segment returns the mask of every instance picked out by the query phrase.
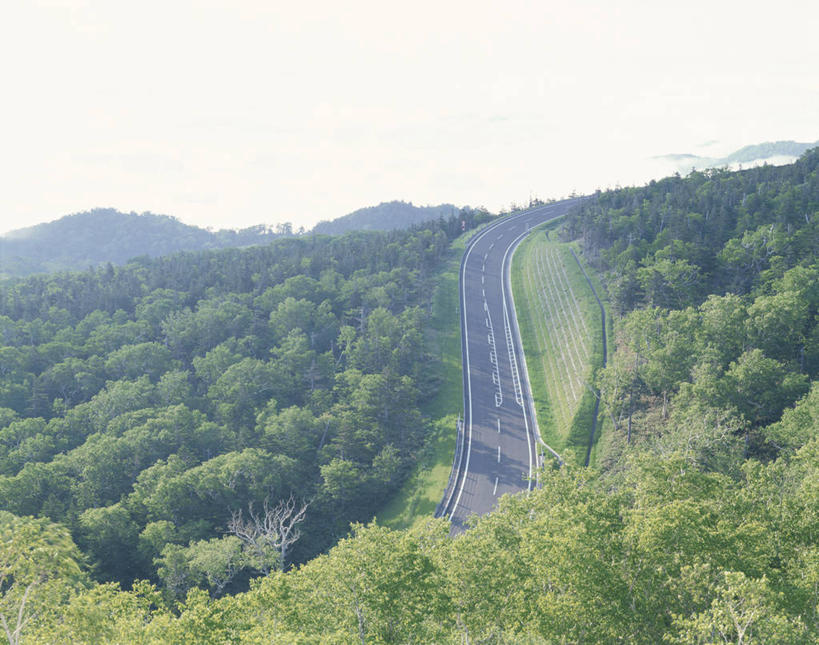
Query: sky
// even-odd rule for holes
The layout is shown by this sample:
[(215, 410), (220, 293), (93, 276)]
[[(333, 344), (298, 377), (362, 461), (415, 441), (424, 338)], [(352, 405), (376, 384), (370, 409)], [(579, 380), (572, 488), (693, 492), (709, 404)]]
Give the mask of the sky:
[(165, 214), (201, 227), (236, 228), (289, 221), (297, 228), (397, 198), (421, 205), (445, 202), (499, 210), (537, 197), (546, 199), (618, 185), (639, 184), (670, 171), (652, 157), (669, 153), (722, 155), (748, 144), (779, 140), (819, 141), (819, 4), (805, 0), (577, 1), (426, 1), (403, 2), (240, 0), (9, 0), (0, 10), (0, 233), (98, 207)]

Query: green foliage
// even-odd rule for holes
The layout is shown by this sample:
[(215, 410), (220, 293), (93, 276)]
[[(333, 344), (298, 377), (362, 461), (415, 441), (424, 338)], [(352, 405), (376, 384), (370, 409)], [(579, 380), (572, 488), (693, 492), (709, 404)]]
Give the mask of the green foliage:
[(564, 234), (582, 237), (587, 256), (602, 270), (615, 311), (623, 317), (617, 321), (617, 348), (606, 370), (598, 376), (603, 406), (615, 430), (602, 456), (607, 468), (614, 468), (634, 444), (647, 443), (659, 450), (691, 438), (690, 458), (731, 470), (733, 448), (715, 452), (719, 436), (728, 447), (730, 434), (744, 438), (743, 453), (769, 459), (788, 446), (788, 424), (770, 432), (764, 430), (809, 390), (819, 371), (819, 290), (819, 265), (815, 262), (819, 251), (819, 149), (808, 152), (793, 166), (759, 168), (741, 172), (711, 171), (652, 182), (647, 186), (599, 193), (567, 216)]
[(468, 532), (452, 538), (446, 520), (432, 520), (407, 532), (360, 525), (328, 552), (287, 573), (276, 571), (253, 582), (248, 592), (214, 598), (189, 586), (194, 579), (214, 590), (232, 574), (241, 551), (231, 538), (195, 542), (188, 547), (167, 545), (161, 559), (162, 576), (183, 600), (173, 612), (152, 588), (141, 583), (126, 593), (104, 585), (66, 595), (31, 632), (37, 642), (92, 642), (95, 635), (108, 642), (197, 643), (317, 643), (606, 642), (652, 643), (669, 642), (815, 642), (819, 635), (817, 610), (819, 566), (815, 537), (819, 528), (819, 436), (815, 432), (789, 455), (766, 463), (750, 458), (736, 475), (719, 474), (694, 463), (682, 452), (673, 451), (660, 458), (650, 450), (631, 453), (627, 469), (604, 475), (570, 466), (540, 473), (540, 487), (528, 494), (502, 498), (497, 511), (477, 519)]
[(71, 592), (81, 588), (87, 582), (82, 567), (82, 558), (65, 527), (41, 519), (17, 517), (7, 512), (0, 512), (0, 625), (10, 645), (17, 645), (23, 641), (23, 635), (39, 622), (53, 620), (58, 606), (65, 602)]
[(175, 544), (167, 544), (158, 560), (158, 574), (167, 589), (177, 596), (184, 596), (191, 587), (198, 586), (208, 587), (216, 596), (221, 595), (225, 588), (245, 565), (240, 540), (234, 536), (228, 536), (221, 538), (215, 538), (193, 542), (186, 548)]
[[(418, 411), (437, 358), (429, 353), (424, 334), (432, 277), (461, 229), (461, 219), (454, 217), (415, 230), (330, 237), (286, 237), (266, 246), (138, 259), (123, 266), (5, 281), (0, 298), (0, 509), (64, 522), (88, 558), (97, 579), (130, 585), (134, 579), (162, 580), (180, 598), (191, 585), (205, 584), (213, 594), (244, 588), (255, 569), (245, 561), (224, 560), (223, 535), (234, 511), (295, 495), (311, 502), (301, 537), (288, 554), (288, 562), (301, 562), (329, 547), (346, 532), (351, 521), (368, 520), (402, 482), (415, 463), (430, 423)], [(470, 227), (484, 215), (469, 210), (462, 216)]]
[(819, 148), (805, 153), (795, 164), (777, 167), (767, 166), (739, 172), (720, 170), (693, 172), (685, 179), (678, 176), (652, 182), (647, 186), (598, 193), (567, 216), (566, 233), (571, 239), (582, 238), (587, 256), (611, 276), (613, 287), (610, 292), (616, 311), (626, 312), (639, 303), (676, 308), (700, 304), (709, 294), (730, 291), (741, 295), (760, 290), (795, 266), (811, 264), (819, 250), (819, 192)]
[[(367, 520), (413, 466), (426, 430), (418, 400), (432, 389), (424, 327), (430, 276), (461, 224), (456, 220), (408, 233), (283, 240), (271, 247), (140, 261), (123, 268), (9, 283), (0, 295), (0, 465), (0, 503), (23, 518), (0, 513), (0, 587), (3, 616), (23, 615), (25, 635), (33, 642), (260, 643), (439, 642), (814, 642), (819, 640), (819, 447), (815, 380), (819, 364), (816, 172), (819, 156), (815, 151), (791, 167), (730, 173), (714, 171), (599, 195), (567, 219), (566, 234), (583, 238), (587, 255), (601, 267), (618, 315), (615, 352), (597, 380), (603, 408), (613, 424), (596, 471), (566, 467), (540, 473), (539, 486), (527, 495), (501, 498), (497, 512), (476, 519), (470, 531), (453, 538), (444, 519), (402, 533), (373, 525), (349, 527), (351, 521)], [(311, 503), (291, 560), (307, 563), (249, 581), (262, 562), (224, 529), (235, 511), (288, 497), (295, 490)], [(159, 578), (165, 591), (140, 582), (125, 592), (110, 584), (88, 586), (68, 527), (102, 579)]]

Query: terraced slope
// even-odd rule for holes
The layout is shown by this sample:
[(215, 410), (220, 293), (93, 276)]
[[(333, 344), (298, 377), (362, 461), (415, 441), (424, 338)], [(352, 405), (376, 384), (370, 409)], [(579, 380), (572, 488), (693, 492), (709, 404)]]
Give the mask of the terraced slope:
[(544, 439), (559, 450), (568, 448), (582, 461), (591, 426), (595, 398), (592, 387), (594, 371), (602, 364), (602, 337), (599, 307), (592, 292), (571, 252), (569, 245), (550, 238), (548, 230), (535, 233), (522, 243), (515, 256), (513, 266), (513, 284), (519, 321), (540, 430)]

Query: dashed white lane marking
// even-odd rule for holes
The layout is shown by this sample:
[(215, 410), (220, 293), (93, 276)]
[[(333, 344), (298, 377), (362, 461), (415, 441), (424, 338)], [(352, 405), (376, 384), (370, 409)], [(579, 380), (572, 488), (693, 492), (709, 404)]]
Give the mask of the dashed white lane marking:
[(496, 495), (498, 484), (498, 478), (496, 475), (495, 484), (494, 482), (493, 496), (497, 496)]
[(497, 430), (499, 434), (501, 431), (500, 419), (498, 417), (497, 422)]
[(483, 274), (481, 277), (481, 282), (483, 286), (485, 283), (485, 277)]
[(499, 445), (498, 447), (497, 462), (500, 463), (501, 455), (501, 446)]

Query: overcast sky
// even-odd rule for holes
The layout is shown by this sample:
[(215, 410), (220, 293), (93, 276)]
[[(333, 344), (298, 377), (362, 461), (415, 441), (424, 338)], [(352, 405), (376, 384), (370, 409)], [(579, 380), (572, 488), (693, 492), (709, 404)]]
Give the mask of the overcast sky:
[(305, 227), (381, 201), (404, 199), (420, 205), (447, 202), (498, 209), (534, 196), (545, 198), (642, 181), (659, 171), (649, 157), (674, 152), (723, 154), (747, 144), (780, 139), (819, 140), (819, 4), (809, 1), (518, 1), (308, 2), (221, 0), (174, 1), (7, 0), (0, 10), (0, 233), (98, 206), (168, 214), (195, 225), (228, 228), (287, 221)]

